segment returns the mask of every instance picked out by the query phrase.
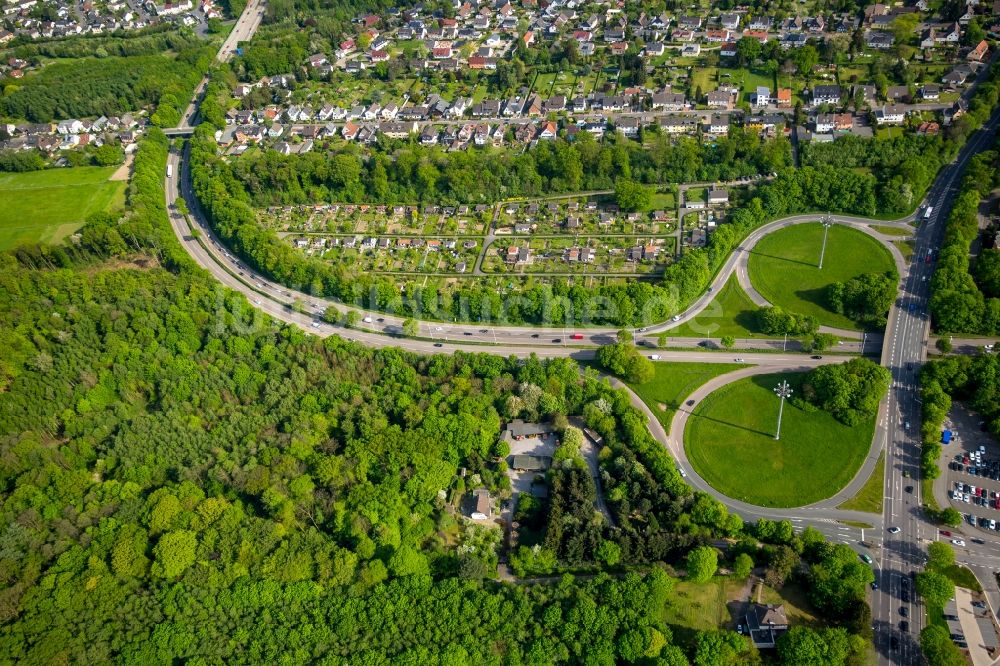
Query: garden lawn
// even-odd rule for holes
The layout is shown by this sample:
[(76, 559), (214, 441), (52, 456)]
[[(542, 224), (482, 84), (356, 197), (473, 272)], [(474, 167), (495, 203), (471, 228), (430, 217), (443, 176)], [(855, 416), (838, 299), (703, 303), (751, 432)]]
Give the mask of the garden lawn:
[(654, 377), (648, 382), (641, 384), (630, 384), (630, 386), (657, 416), (661, 423), (668, 428), (674, 413), (688, 395), (705, 383), (715, 377), (745, 367), (741, 364), (691, 363), (680, 362), (654, 362)]
[(662, 612), (662, 619), (666, 624), (692, 630), (712, 630), (729, 626), (733, 619), (727, 608), (727, 601), (736, 600), (743, 585), (743, 581), (717, 576), (707, 583), (694, 583), (680, 580), (675, 586), (673, 596)]
[(884, 453), (882, 453), (871, 475), (865, 484), (855, 496), (838, 506), (838, 509), (862, 511), (881, 515), (882, 510), (884, 491)]
[(698, 316), (676, 328), (666, 332), (669, 337), (678, 337), (719, 338), (730, 335), (738, 339), (752, 337), (769, 337), (760, 334), (755, 314), (760, 310), (743, 290), (733, 274), (710, 303)]
[(0, 251), (20, 244), (37, 242), (56, 243), (77, 230), (91, 213), (124, 207), (125, 181), (108, 181), (118, 167), (71, 167), (21, 173), (0, 173), (0, 230)]
[(874, 431), (875, 417), (856, 427), (845, 426), (823, 411), (804, 411), (786, 399), (780, 441), (774, 437), (780, 402), (772, 390), (783, 380), (789, 381), (796, 395), (801, 395), (802, 373), (788, 373), (756, 376), (737, 381), (712, 393), (696, 407), (684, 433), (685, 449), (694, 469), (717, 490), (732, 498), (767, 507), (794, 507), (807, 505), (832, 496), (853, 478), (868, 452)]
[(823, 270), (818, 268), (823, 234), (822, 225), (817, 222), (796, 225), (779, 230), (762, 238), (753, 249), (749, 261), (749, 276), (754, 287), (773, 304), (792, 312), (814, 316), (821, 324), (846, 329), (860, 329), (858, 323), (827, 308), (826, 293), (829, 285), (872, 272), (895, 274), (895, 266), (891, 254), (881, 243), (864, 233), (841, 224), (830, 227)]

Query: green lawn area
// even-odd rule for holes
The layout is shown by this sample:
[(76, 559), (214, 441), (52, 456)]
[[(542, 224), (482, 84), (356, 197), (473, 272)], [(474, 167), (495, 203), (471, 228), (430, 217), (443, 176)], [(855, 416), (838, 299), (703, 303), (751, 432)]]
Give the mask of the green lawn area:
[(648, 210), (665, 210), (670, 211), (676, 209), (676, 201), (673, 193), (669, 192), (658, 192), (653, 195)]
[(684, 194), (684, 203), (694, 201), (707, 202), (707, 192), (706, 188), (700, 187), (691, 187), (686, 190)]
[(897, 236), (909, 236), (913, 235), (913, 230), (894, 226), (876, 225), (872, 225), (872, 229), (882, 234)]
[(893, 245), (900, 251), (905, 261), (907, 261), (911, 258), (915, 249), (913, 241), (904, 241), (899, 240), (893, 241)]
[(719, 338), (730, 335), (738, 339), (752, 337), (769, 337), (760, 335), (756, 320), (756, 313), (759, 309), (750, 299), (740, 286), (734, 274), (729, 278), (724, 286), (716, 295), (712, 302), (695, 318), (667, 332), (670, 337), (708, 337)]
[(117, 167), (73, 167), (22, 173), (0, 173), (0, 199), (5, 203), (0, 208), (0, 250), (31, 242), (56, 243), (77, 230), (92, 212), (124, 207), (125, 181), (107, 181)]
[(754, 287), (772, 303), (793, 312), (814, 316), (821, 324), (848, 329), (858, 329), (859, 325), (854, 321), (827, 308), (826, 303), (827, 286), (836, 282), (843, 282), (865, 273), (895, 271), (894, 263), (888, 250), (877, 241), (864, 233), (846, 226), (836, 224), (830, 228), (823, 270), (817, 268), (823, 237), (823, 226), (817, 222), (791, 226), (765, 236), (753, 249), (749, 262), (749, 274)]
[[(682, 580), (676, 584), (671, 600), (661, 611), (661, 620), (679, 633), (682, 640), (690, 633), (697, 630), (709, 630), (726, 627), (733, 628), (743, 618), (734, 618), (734, 612), (747, 599), (743, 592), (745, 581), (716, 575), (709, 583), (697, 584)], [(779, 591), (764, 585), (761, 593), (761, 602), (766, 603), (783, 603), (791, 623), (817, 627), (822, 625), (806, 596), (805, 590), (795, 582), (790, 582)]]
[(839, 506), (840, 509), (862, 511), (881, 515), (884, 495), (884, 453), (882, 453), (873, 472), (866, 483), (856, 495)]
[(654, 362), (655, 373), (653, 379), (643, 384), (630, 384), (631, 388), (636, 392), (656, 415), (662, 424), (668, 428), (675, 411), (687, 396), (710, 379), (743, 367), (743, 364), (690, 363), (681, 362)]
[(717, 576), (707, 583), (699, 584), (680, 580), (676, 585), (671, 600), (662, 611), (663, 620), (666, 624), (693, 630), (709, 630), (731, 625), (733, 619), (727, 607), (727, 600), (737, 600), (744, 581)]
[[(718, 88), (718, 84), (715, 80), (716, 68), (712, 67), (701, 67), (695, 66), (692, 72), (692, 83), (691, 88), (693, 93), (700, 88), (703, 95)], [(695, 103), (701, 103), (702, 99), (698, 99)]]
[(766, 507), (790, 507), (806, 505), (832, 496), (852, 479), (866, 456), (874, 430), (874, 417), (858, 427), (848, 428), (823, 411), (805, 411), (786, 400), (780, 441), (774, 439), (779, 403), (772, 390), (783, 380), (789, 381), (796, 395), (801, 395), (802, 372), (754, 376), (732, 383), (711, 394), (697, 406), (684, 434), (685, 448), (693, 466), (713, 487), (730, 497)]

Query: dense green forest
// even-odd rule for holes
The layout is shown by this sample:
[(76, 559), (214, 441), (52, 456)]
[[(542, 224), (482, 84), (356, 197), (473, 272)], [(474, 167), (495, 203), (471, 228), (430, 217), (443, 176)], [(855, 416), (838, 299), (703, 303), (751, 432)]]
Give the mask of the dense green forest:
[(0, 81), (5, 86), (0, 101), (0, 115), (35, 122), (48, 122), (61, 119), (119, 115), (155, 106), (156, 110), (151, 117), (152, 123), (163, 128), (177, 124), (195, 86), (215, 55), (211, 46), (201, 46), (200, 42), (171, 57), (159, 54), (122, 57), (84, 58), (50, 63), (37, 72), (16, 81)]
[(936, 256), (936, 267), (931, 283), (931, 295), (929, 306), (935, 328), (941, 332), (992, 335), (1000, 331), (1000, 294), (997, 290), (996, 269), (1000, 264), (997, 260), (998, 250), (989, 247), (981, 250), (974, 275), (970, 268), (970, 250), (973, 242), (980, 237), (979, 218), (980, 201), (987, 197), (998, 181), (998, 151), (992, 150), (977, 155), (971, 160), (959, 194), (948, 216), (944, 239)]
[[(831, 664), (863, 663), (865, 627), (871, 619), (863, 594), (872, 574), (847, 547), (825, 544), (816, 532), (794, 535), (791, 524), (762, 521), (749, 530), (713, 499), (692, 495), (625, 396), (579, 371), (570, 359), (519, 362), (483, 354), (417, 357), (392, 349), (373, 351), (333, 338), (322, 340), (259, 317), (240, 296), (216, 288), (196, 269), (28, 269), (6, 254), (0, 281), (9, 298), (0, 305), (0, 333), (7, 351), (0, 379), (0, 483), (3, 487), (0, 614), (0, 650), (5, 662), (218, 663), (237, 661), (303, 663), (637, 663), (658, 657), (670, 664), (754, 664), (760, 657), (733, 632), (685, 632), (680, 642), (662, 618), (675, 581), (663, 571), (525, 587), (488, 581), (494, 542), (456, 516), (457, 498), (477, 483), (504, 494), (506, 478), (494, 457), (502, 417), (561, 419), (578, 412), (606, 438), (601, 479), (619, 529), (574, 530), (571, 514), (593, 527), (593, 482), (569, 450), (549, 480), (554, 492), (540, 513), (541, 546), (519, 556), (528, 571), (584, 563), (614, 567), (636, 562), (682, 562), (685, 551), (717, 534), (739, 537), (729, 556), (752, 554), (776, 586), (796, 577), (838, 631), (801, 629), (782, 641), (783, 663), (796, 664), (807, 646), (833, 640)], [(809, 573), (796, 573), (800, 557)]]

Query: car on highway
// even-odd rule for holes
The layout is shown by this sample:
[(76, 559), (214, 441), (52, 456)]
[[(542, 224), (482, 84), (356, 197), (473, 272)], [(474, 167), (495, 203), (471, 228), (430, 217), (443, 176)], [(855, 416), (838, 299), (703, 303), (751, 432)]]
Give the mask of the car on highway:
[(680, 315), (676, 315), (672, 317), (671, 321), (676, 322), (680, 320), (681, 316)]
[(472, 332), (468, 331), (464, 331), (463, 334), (465, 336), (472, 336), (473, 334)]
[(736, 357), (734, 360), (734, 362), (739, 363), (743, 363), (744, 361), (745, 360), (741, 357)]
[(888, 528), (888, 532), (891, 534), (895, 534), (900, 532), (901, 531), (899, 527), (895, 526)]
[(540, 337), (540, 334), (536, 333), (531, 335), (531, 338), (536, 339)]
[(560, 343), (562, 342), (562, 338), (555, 338), (551, 341), (554, 343)]
[(964, 540), (960, 539), (953, 539), (952, 538), (951, 543), (957, 546), (962, 546), (963, 548), (966, 544)]
[(443, 344), (439, 342), (438, 343), (434, 343), (434, 347), (440, 348), (443, 347)]
[(660, 359), (660, 355), (658, 354), (652, 354), (649, 356), (650, 360), (658, 360)]
[(693, 399), (691, 399), (686, 402), (687, 406), (692, 406), (695, 404), (695, 400)]
[(811, 359), (818, 360), (824, 358), (820, 355), (815, 355), (811, 356)]

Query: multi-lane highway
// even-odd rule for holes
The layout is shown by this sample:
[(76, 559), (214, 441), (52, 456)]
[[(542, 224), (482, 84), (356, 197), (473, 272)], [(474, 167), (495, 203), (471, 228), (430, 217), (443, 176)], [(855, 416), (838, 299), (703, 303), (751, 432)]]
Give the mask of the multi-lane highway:
[[(918, 377), (919, 366), (926, 359), (929, 328), (927, 313), (930, 280), (935, 264), (926, 262), (927, 253), (939, 247), (945, 225), (966, 165), (973, 155), (991, 146), (1000, 115), (1000, 111), (993, 114), (984, 128), (972, 136), (953, 163), (942, 170), (927, 196), (927, 203), (935, 209), (930, 217), (915, 232), (912, 260), (903, 274), (898, 299), (890, 310), (883, 346), (882, 364), (892, 372), (893, 382), (890, 392), (880, 409), (877, 437), (885, 440), (886, 470), (883, 522), (886, 528), (899, 527), (897, 534), (884, 533), (876, 554), (879, 589), (873, 594), (873, 612), (880, 663), (920, 664), (918, 634), (923, 624), (923, 615), (914, 594), (908, 594), (910, 601), (904, 601), (903, 580), (911, 570), (919, 570), (926, 558), (926, 544), (937, 538), (937, 528), (926, 519), (921, 509), (920, 462), (920, 407)], [(974, 557), (993, 558), (993, 552), (983, 550)], [(899, 628), (904, 620), (910, 625), (906, 633)], [(893, 636), (898, 644), (898, 653), (892, 650)]]
[[(814, 525), (835, 540), (846, 542), (873, 557), (879, 587), (871, 597), (879, 662), (913, 664), (921, 660), (916, 638), (924, 620), (914, 595), (903, 602), (902, 578), (923, 565), (927, 541), (936, 538), (936, 529), (922, 517), (919, 481), (919, 409), (917, 369), (925, 358), (928, 334), (927, 301), (932, 264), (924, 263), (927, 250), (937, 247), (964, 168), (972, 156), (990, 145), (1000, 114), (994, 113), (986, 127), (970, 139), (955, 162), (942, 170), (929, 193), (926, 202), (935, 208), (933, 215), (915, 230), (915, 252), (908, 266), (897, 253), (893, 254), (901, 275), (900, 297), (891, 309), (882, 346), (882, 363), (892, 371), (893, 385), (881, 407), (867, 467), (884, 451), (886, 462), (884, 514), (881, 521), (867, 514), (866, 521), (875, 524), (862, 545), (859, 531), (836, 521), (858, 517), (835, 509), (834, 499), (798, 509), (767, 510), (719, 497), (746, 518), (791, 519), (796, 526)], [(538, 327), (420, 322), (418, 337), (402, 336), (403, 317), (358, 309), (361, 323), (349, 329), (320, 320), (328, 308), (340, 313), (353, 308), (274, 283), (250, 269), (230, 253), (206, 224), (191, 189), (188, 161), (173, 150), (168, 157), (174, 176), (165, 178), (166, 195), (173, 229), (188, 254), (223, 286), (243, 293), (254, 307), (282, 321), (322, 336), (334, 334), (372, 346), (394, 346), (421, 353), (467, 351), (519, 356), (593, 358), (597, 346), (614, 340), (617, 330), (609, 328)], [(758, 239), (781, 227), (817, 219), (815, 215), (801, 215), (774, 221), (755, 231), (729, 258), (714, 279), (711, 288), (675, 319), (637, 332), (641, 341), (700, 316), (732, 274), (745, 269), (747, 257)], [(810, 367), (838, 358), (811, 359), (800, 354), (771, 351), (760, 353), (725, 353), (698, 348), (691, 350), (655, 350), (661, 360), (704, 362), (732, 362), (735, 356), (771, 371)], [(263, 13), (263, 0), (253, 0), (220, 51), (220, 58), (228, 58), (238, 41), (250, 39)], [(648, 415), (652, 433), (685, 465), (679, 432), (666, 433), (642, 401), (632, 393), (633, 402)], [(985, 544), (980, 551), (970, 546), (962, 556), (980, 571), (987, 571), (997, 555), (995, 544)], [(887, 222), (834, 214), (833, 221), (858, 227)], [(718, 496), (688, 466), (689, 482)], [(191, 212), (190, 220), (178, 212), (174, 202), (183, 195)], [(197, 115), (196, 99), (185, 116), (185, 126)], [(859, 343), (850, 340), (838, 350), (857, 352)], [(900, 630), (901, 608), (905, 608), (909, 632)], [(851, 487), (862, 484), (868, 473), (863, 469)], [(913, 215), (889, 224), (904, 225), (915, 221)], [(899, 648), (890, 647), (894, 636)], [(893, 535), (886, 528), (899, 527)]]

